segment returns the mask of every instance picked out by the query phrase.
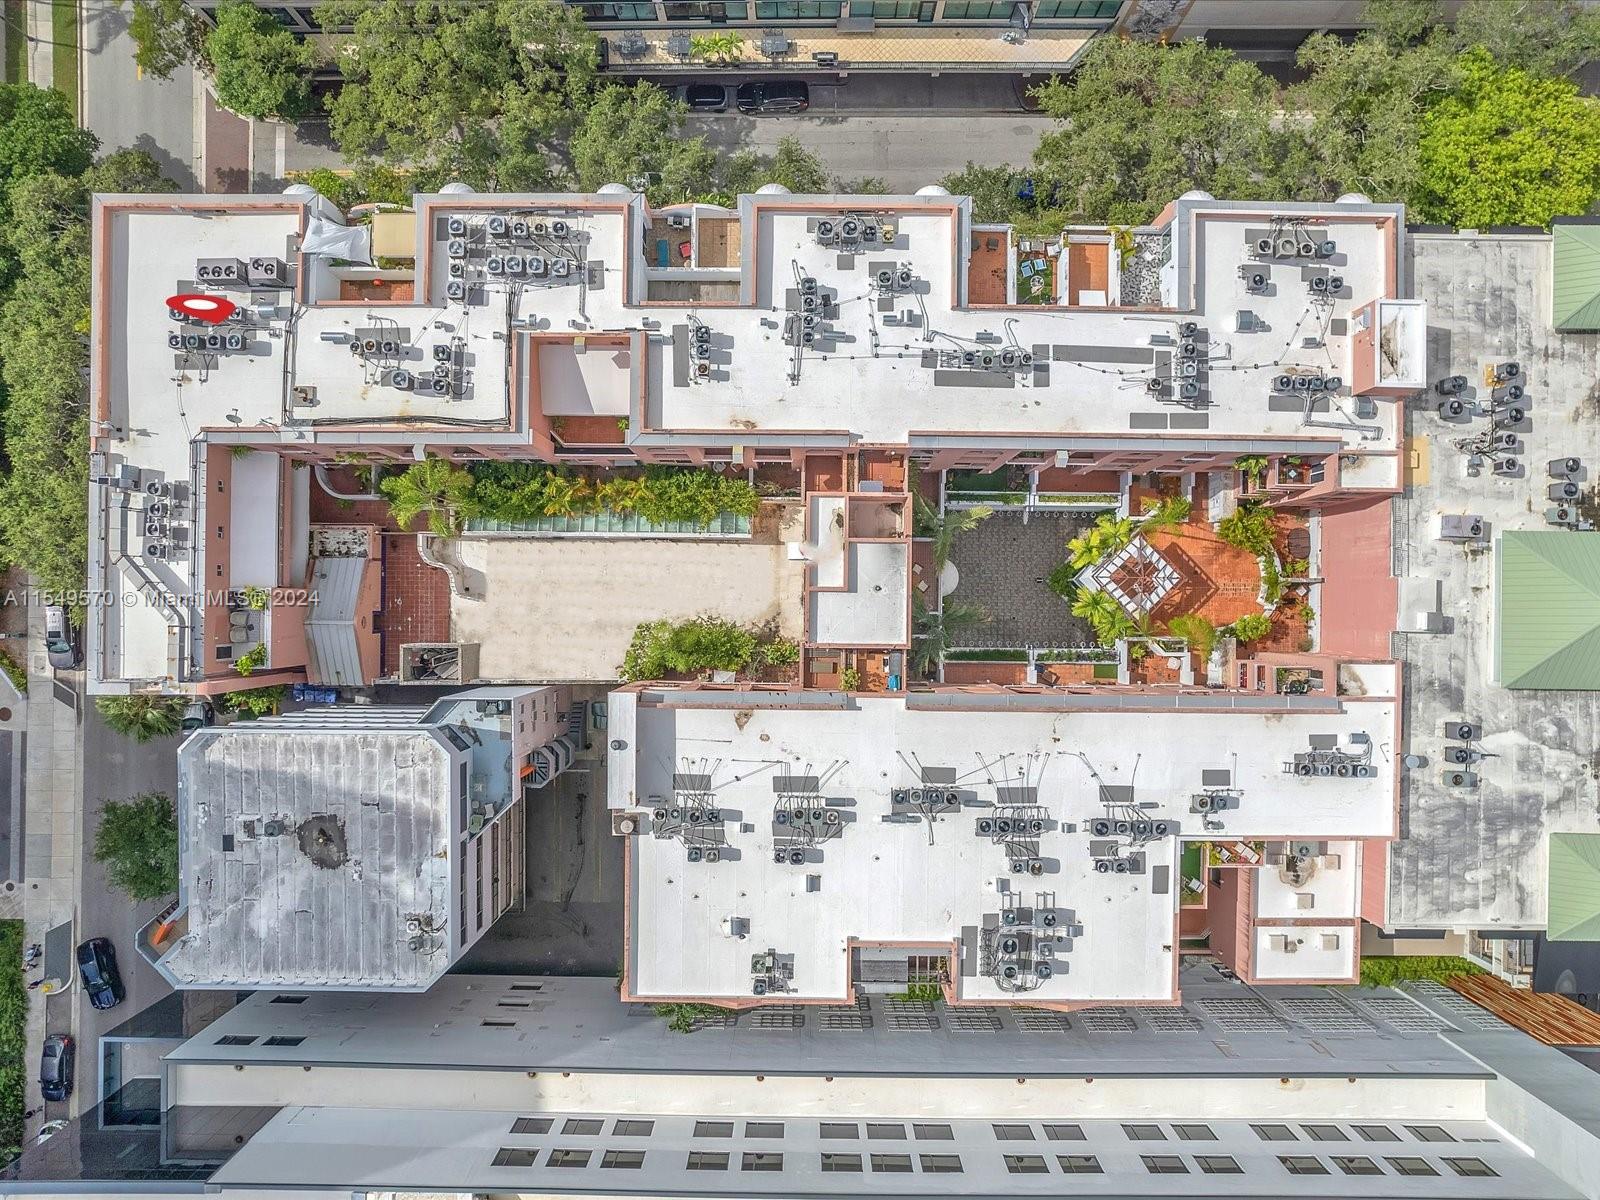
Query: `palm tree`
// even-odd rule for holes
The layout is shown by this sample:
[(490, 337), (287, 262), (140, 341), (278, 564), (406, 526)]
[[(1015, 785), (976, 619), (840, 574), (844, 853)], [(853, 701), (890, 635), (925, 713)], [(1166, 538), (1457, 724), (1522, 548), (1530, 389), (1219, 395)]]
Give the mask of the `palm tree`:
[(443, 458), (430, 457), (411, 465), (403, 474), (383, 478), (379, 488), (389, 500), (391, 515), (399, 528), (405, 531), (418, 516), (426, 515), (429, 531), (439, 536), (452, 536), (460, 533), (467, 518), (477, 514), (478, 506), (473, 495), (474, 480), (471, 474)]
[(1188, 520), (1192, 511), (1192, 501), (1187, 497), (1170, 494), (1153, 503), (1149, 502), (1139, 524), (1139, 531), (1147, 535), (1177, 527)]
[(946, 602), (941, 611), (936, 612), (925, 607), (919, 598), (915, 603), (915, 628), (912, 641), (911, 658), (913, 669), (923, 677), (935, 677), (949, 647), (960, 640), (960, 636), (989, 621), (991, 616), (981, 605), (965, 602)]
[(1098, 590), (1080, 589), (1072, 602), (1071, 609), (1074, 615), (1089, 622), (1102, 644), (1111, 645), (1135, 631), (1135, 625), (1121, 606), (1109, 593)]
[(915, 531), (917, 536), (931, 539), (935, 571), (942, 571), (949, 559), (954, 539), (958, 534), (970, 531), (995, 513), (992, 507), (983, 505), (961, 510), (938, 510), (919, 494), (915, 498)]
[(142, 743), (156, 737), (172, 735), (180, 731), (185, 702), (182, 697), (149, 693), (136, 693), (127, 695), (112, 695), (97, 697), (95, 702), (98, 713), (110, 729)]

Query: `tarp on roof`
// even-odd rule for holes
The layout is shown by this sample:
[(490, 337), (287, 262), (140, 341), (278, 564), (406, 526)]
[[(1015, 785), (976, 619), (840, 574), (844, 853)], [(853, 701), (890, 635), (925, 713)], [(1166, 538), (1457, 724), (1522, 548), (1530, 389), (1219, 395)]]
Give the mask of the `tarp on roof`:
[(1499, 537), (1496, 566), (1496, 678), (1507, 688), (1554, 690), (1600, 690), (1600, 536), (1561, 530), (1508, 532)]
[(1559, 331), (1600, 330), (1600, 224), (1577, 221), (1558, 221), (1553, 226), (1554, 267), (1552, 297), (1552, 324)]
[(1551, 941), (1600, 941), (1600, 833), (1551, 833), (1549, 840), (1547, 937)]

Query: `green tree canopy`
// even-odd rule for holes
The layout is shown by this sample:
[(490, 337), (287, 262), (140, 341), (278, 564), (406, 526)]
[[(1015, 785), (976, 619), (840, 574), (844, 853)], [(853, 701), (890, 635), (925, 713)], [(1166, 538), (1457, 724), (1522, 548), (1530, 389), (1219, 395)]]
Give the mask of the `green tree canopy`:
[(1455, 39), (1462, 48), (1482, 47), (1502, 66), (1516, 66), (1535, 74), (1567, 76), (1600, 58), (1600, 9), (1574, 0), (1468, 0), (1456, 14)]
[(1037, 187), (1067, 216), (1126, 224), (1147, 222), (1173, 199), (1191, 188), (1204, 188), (1219, 196), (1295, 196), (1300, 193), (1283, 171), (1286, 138), (1274, 130), (1273, 83), (1253, 65), (1226, 51), (1188, 40), (1172, 46), (1100, 37), (1092, 44), (1070, 81), (1056, 78), (1034, 91), (1043, 111), (1056, 119), (1060, 126), (1045, 134), (1033, 155)]
[(425, 516), (429, 530), (440, 537), (460, 533), (467, 518), (476, 514), (479, 507), (473, 496), (474, 478), (468, 471), (456, 467), (449, 459), (430, 457), (413, 464), (403, 474), (386, 476), (380, 483), (380, 489), (389, 501), (391, 514), (401, 529), (406, 529), (420, 516)]
[(142, 743), (157, 737), (172, 736), (180, 731), (185, 702), (181, 697), (148, 693), (96, 697), (96, 710), (109, 728)]
[(570, 154), (578, 188), (590, 192), (609, 182), (627, 182), (643, 175), (647, 198), (655, 205), (683, 202), (705, 194), (714, 189), (718, 155), (699, 136), (684, 137), (682, 131), (686, 106), (662, 88), (642, 80), (631, 87), (608, 83), (595, 93), (570, 140)]
[(126, 801), (107, 801), (94, 840), (93, 859), (105, 867), (110, 883), (136, 901), (159, 899), (175, 892), (178, 886), (178, 833), (175, 812), (170, 798), (164, 794), (151, 792), (135, 796)]
[(819, 158), (805, 147), (797, 137), (787, 136), (780, 139), (773, 153), (769, 155), (750, 150), (740, 151), (728, 157), (722, 168), (721, 191), (728, 197), (754, 192), (765, 183), (777, 183), (797, 194), (819, 194), (831, 191), (830, 176)]
[(1600, 102), (1581, 96), (1571, 80), (1532, 75), (1518, 68), (1498, 68), (1487, 51), (1476, 49), (1461, 57), (1457, 88), (1430, 106), (1422, 120), (1418, 143), (1419, 171), (1413, 203), (1420, 220), (1477, 228), (1505, 224), (1548, 225), (1554, 216), (1587, 212), (1600, 195)]
[(347, 82), (330, 104), (331, 129), (347, 159), (377, 158), (414, 168), (422, 179), (437, 183), (456, 177), (477, 186), (506, 190), (536, 190), (554, 185), (562, 171), (555, 154), (559, 136), (571, 127), (588, 91), (596, 66), (596, 45), (577, 8), (552, 0), (486, 0), (471, 4), (432, 0), (329, 0), (317, 10), (324, 28), (350, 28), (353, 32), (335, 36), (333, 51)]
[(309, 74), (314, 64), (314, 51), (265, 11), (248, 0), (227, 0), (215, 10), (216, 26), (205, 39), (204, 54), (211, 66), (218, 102), (239, 115), (261, 119), (271, 118), (296, 121), (313, 111)]
[(0, 421), (8, 464), (0, 479), (0, 564), (27, 569), (44, 589), (64, 594), (82, 590), (86, 574), (88, 426), (85, 379), (88, 357), (90, 251), (87, 212), (91, 191), (129, 192), (171, 190), (148, 153), (123, 150), (88, 168), (79, 179), (46, 172), (14, 184), (9, 196), (11, 219), (2, 239), (21, 275), (0, 309), (0, 373), (7, 399)]
[(135, 45), (135, 62), (145, 73), (160, 79), (168, 79), (178, 67), (194, 61), (202, 53), (207, 29), (205, 22), (186, 0), (133, 0), (128, 32)]
[(973, 219), (980, 223), (1010, 222), (1018, 205), (1016, 194), (1021, 174), (1010, 166), (987, 166), (968, 161), (963, 169), (943, 178), (940, 182), (952, 195), (973, 197)]

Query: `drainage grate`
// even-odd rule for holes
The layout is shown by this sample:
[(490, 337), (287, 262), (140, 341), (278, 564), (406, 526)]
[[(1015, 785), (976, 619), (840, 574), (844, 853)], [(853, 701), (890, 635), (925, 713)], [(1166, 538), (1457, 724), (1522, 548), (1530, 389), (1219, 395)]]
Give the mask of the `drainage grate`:
[(1170, 1008), (1149, 1008), (1144, 1010), (1143, 1015), (1145, 1020), (1154, 1031), (1163, 1033), (1194, 1032), (1202, 1029), (1202, 1024), (1198, 1018), (1186, 1008), (1181, 1006)]
[(1136, 1024), (1126, 1009), (1114, 1007), (1100, 1007), (1082, 1010), (1079, 1015), (1085, 1029), (1094, 1032), (1132, 1032), (1136, 1030)]
[(762, 1029), (790, 1030), (802, 1027), (804, 1023), (804, 1012), (797, 1006), (777, 1006), (753, 1010), (747, 1014), (748, 1025), (753, 1028)]
[(1308, 1026), (1316, 1033), (1358, 1033), (1371, 1031), (1374, 1027), (1370, 1021), (1341, 1000), (1324, 996), (1291, 996), (1277, 1000), (1278, 1007), (1292, 1019)]
[(898, 1031), (932, 1031), (939, 1028), (939, 1020), (932, 1003), (925, 1001), (900, 999), (891, 997), (885, 1000), (885, 1009), (890, 1029)]
[(1361, 1008), (1374, 1018), (1401, 1032), (1435, 1032), (1456, 1027), (1408, 997), (1397, 995), (1363, 998), (1360, 1002)]
[(946, 1010), (946, 1020), (950, 1029), (954, 1032), (969, 1033), (978, 1033), (999, 1032), (1002, 1028), (1000, 1018), (992, 1008), (959, 1008), (953, 1007)]
[(734, 1011), (722, 1011), (720, 1012), (709, 1012), (703, 1015), (697, 1015), (692, 1019), (691, 1026), (693, 1031), (728, 1028), (736, 1026), (740, 1015)]
[(1047, 1010), (1031, 1008), (1019, 1008), (1013, 1014), (1013, 1018), (1019, 1030), (1025, 1033), (1056, 1033), (1070, 1031), (1071, 1023), (1065, 1014)]
[(1453, 1019), (1483, 1029), (1502, 1029), (1503, 1023), (1499, 1018), (1470, 999), (1448, 987), (1432, 981), (1417, 981), (1407, 986), (1407, 990), (1420, 994), (1448, 1012)]
[(1199, 1003), (1209, 1018), (1227, 1032), (1271, 1032), (1284, 1031), (1289, 1024), (1274, 1012), (1263, 1001), (1247, 998), (1219, 998), (1202, 998)]
[(862, 1031), (872, 1028), (873, 1022), (870, 1006), (866, 997), (861, 997), (855, 1006), (828, 1006), (816, 1010), (822, 1030), (841, 1031)]

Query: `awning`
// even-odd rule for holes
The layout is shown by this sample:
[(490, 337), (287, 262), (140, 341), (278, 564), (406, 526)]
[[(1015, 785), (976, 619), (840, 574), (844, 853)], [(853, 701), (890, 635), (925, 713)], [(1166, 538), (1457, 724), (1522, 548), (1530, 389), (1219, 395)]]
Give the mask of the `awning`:
[(1600, 833), (1552, 833), (1549, 838), (1547, 938), (1552, 941), (1600, 941)]

